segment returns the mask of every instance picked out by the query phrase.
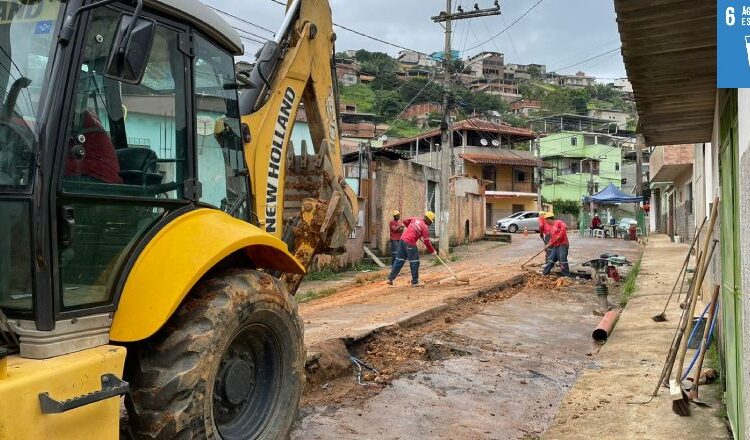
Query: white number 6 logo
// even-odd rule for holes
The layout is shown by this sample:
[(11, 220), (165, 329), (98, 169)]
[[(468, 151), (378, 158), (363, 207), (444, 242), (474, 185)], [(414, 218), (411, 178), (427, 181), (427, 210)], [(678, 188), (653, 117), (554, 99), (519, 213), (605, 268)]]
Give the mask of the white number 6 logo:
[(729, 8), (728, 6), (725, 12), (725, 16), (726, 24), (729, 26), (733, 26), (735, 23), (735, 16), (734, 11), (735, 13), (735, 8), (730, 6)]

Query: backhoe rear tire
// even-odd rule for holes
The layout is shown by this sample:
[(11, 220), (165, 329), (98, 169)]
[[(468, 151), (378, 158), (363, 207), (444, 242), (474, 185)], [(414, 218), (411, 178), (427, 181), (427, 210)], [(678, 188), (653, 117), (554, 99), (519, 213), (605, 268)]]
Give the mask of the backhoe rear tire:
[(139, 438), (168, 439), (214, 439), (233, 440), (286, 438), (291, 430), (304, 383), (304, 350), (302, 325), (298, 316), (296, 303), (279, 281), (267, 274), (251, 270), (229, 270), (200, 283), (193, 291), (166, 325), (153, 337), (129, 353), (126, 373), (131, 385), (130, 397), (126, 401), (131, 431)]

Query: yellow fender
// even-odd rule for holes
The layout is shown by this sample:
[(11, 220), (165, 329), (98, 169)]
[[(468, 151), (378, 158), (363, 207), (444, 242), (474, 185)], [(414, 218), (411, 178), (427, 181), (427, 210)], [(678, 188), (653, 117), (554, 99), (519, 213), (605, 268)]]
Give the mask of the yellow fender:
[(289, 252), (285, 243), (255, 226), (234, 218), (221, 211), (210, 209), (199, 209), (187, 213), (170, 222), (153, 237), (138, 257), (125, 283), (110, 332), (110, 339), (119, 342), (133, 342), (148, 338), (164, 325), (199, 279), (218, 263), (236, 251), (243, 250), (256, 267), (291, 273), (303, 274), (306, 270)]

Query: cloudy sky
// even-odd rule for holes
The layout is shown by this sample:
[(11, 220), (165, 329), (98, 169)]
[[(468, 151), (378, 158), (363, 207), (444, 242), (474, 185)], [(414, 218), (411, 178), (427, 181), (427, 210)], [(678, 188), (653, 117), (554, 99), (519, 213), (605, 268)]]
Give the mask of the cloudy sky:
[[(504, 53), (506, 63), (539, 63), (547, 65), (548, 70), (563, 73), (574, 73), (581, 70), (606, 82), (626, 75), (619, 50), (619, 39), (612, 0), (543, 0), (529, 13), (508, 30), (494, 39), (490, 38), (511, 24), (539, 0), (508, 0), (500, 2), (502, 15), (461, 21), (456, 24), (453, 40), (453, 49), (462, 51), (462, 57), (482, 51), (498, 51)], [(409, 48), (427, 53), (442, 50), (444, 40), (442, 27), (429, 19), (445, 7), (445, 0), (330, 0), (334, 22)], [(274, 31), (282, 20), (284, 7), (269, 0), (201, 0), (207, 4)], [(399, 49), (352, 33), (340, 28), (335, 28), (337, 35), (337, 51), (362, 48), (396, 55)], [(242, 35), (257, 40), (261, 36), (270, 38), (272, 34), (227, 16), (224, 17), (233, 25), (253, 33)], [(461, 4), (465, 10), (472, 8), (476, 0), (453, 0), (454, 5)], [(254, 53), (258, 45), (246, 39), (246, 53)], [(479, 0), (480, 8), (492, 7), (492, 0)]]

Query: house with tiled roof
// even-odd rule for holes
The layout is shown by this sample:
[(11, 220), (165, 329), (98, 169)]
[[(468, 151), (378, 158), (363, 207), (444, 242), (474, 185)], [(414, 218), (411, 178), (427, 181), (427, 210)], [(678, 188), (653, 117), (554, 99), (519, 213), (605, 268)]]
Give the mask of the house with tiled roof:
[[(503, 218), (515, 212), (539, 209), (541, 201), (538, 196), (538, 186), (535, 180), (535, 172), (547, 166), (545, 162), (535, 157), (531, 150), (532, 144), (537, 135), (530, 130), (503, 124), (499, 124), (475, 118), (455, 122), (451, 127), (453, 135), (452, 179), (466, 178), (478, 180), (482, 184), (484, 199), (484, 216), (486, 228), (491, 228), (499, 218)], [(396, 140), (385, 143), (384, 148), (397, 150), (410, 157), (415, 162), (428, 167), (440, 169), (440, 129), (435, 129), (410, 138)]]

